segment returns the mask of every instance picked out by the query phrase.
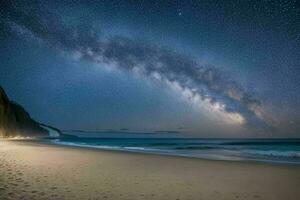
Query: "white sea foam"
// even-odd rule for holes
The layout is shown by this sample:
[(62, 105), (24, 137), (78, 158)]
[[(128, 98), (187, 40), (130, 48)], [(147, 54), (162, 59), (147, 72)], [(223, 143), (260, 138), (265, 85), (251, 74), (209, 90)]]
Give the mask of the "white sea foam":
[[(205, 159), (216, 160), (241, 161), (255, 161), (277, 163), (296, 164), (300, 164), (300, 152), (297, 145), (287, 147), (283, 145), (279, 146), (279, 145), (258, 146), (248, 145), (210, 145), (208, 149), (206, 144), (204, 149), (203, 145), (200, 141), (199, 145), (186, 143), (183, 142), (178, 144), (177, 140), (175, 145), (170, 145), (170, 141), (162, 141), (160, 140), (155, 143), (140, 141), (141, 140), (128, 142), (129, 140), (122, 141), (110, 139), (111, 140), (88, 140), (84, 139), (81, 141), (63, 141), (60, 139), (56, 139), (51, 141), (57, 144), (72, 146), (93, 148), (107, 150), (115, 150), (122, 151), (146, 153), (177, 156), (188, 157), (193, 157)], [(285, 148), (293, 148), (293, 150), (288, 150)], [(267, 148), (265, 149), (258, 149), (260, 148)]]
[(16, 136), (12, 137), (9, 137), (9, 139), (14, 140), (26, 140), (35, 139), (35, 137), (23, 136)]
[(278, 157), (293, 158), (300, 158), (300, 152), (298, 151), (284, 151), (268, 150), (243, 150), (242, 152), (249, 154), (255, 155), (268, 156)]
[(62, 145), (74, 146), (79, 147), (87, 147), (91, 148), (106, 149), (112, 149), (110, 150), (116, 149), (117, 151), (117, 149), (121, 150), (123, 148), (119, 146), (115, 146), (99, 145), (92, 145), (79, 143), (69, 142), (63, 142), (58, 140), (60, 139), (55, 139), (57, 140), (53, 140), (53, 144), (54, 143)]

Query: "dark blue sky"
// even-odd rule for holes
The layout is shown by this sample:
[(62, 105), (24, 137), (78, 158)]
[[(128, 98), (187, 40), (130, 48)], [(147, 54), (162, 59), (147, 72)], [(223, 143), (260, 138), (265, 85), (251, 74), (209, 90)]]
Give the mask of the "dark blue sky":
[(127, 128), (140, 131), (175, 130), (183, 134), (204, 137), (298, 137), (300, 128), (300, 9), (297, 1), (248, 1), (47, 1), (6, 1), (1, 4), (0, 39), (0, 55), (1, 65), (0, 84), (6, 89), (9, 96), (24, 106), (35, 119), (62, 129), (114, 129)]

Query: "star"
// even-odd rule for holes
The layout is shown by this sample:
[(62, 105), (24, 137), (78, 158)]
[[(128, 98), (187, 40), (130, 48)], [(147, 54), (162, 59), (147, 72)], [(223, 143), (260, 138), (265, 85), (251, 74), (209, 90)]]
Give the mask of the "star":
[(182, 13), (181, 9), (177, 9), (178, 16), (181, 16), (182, 14)]

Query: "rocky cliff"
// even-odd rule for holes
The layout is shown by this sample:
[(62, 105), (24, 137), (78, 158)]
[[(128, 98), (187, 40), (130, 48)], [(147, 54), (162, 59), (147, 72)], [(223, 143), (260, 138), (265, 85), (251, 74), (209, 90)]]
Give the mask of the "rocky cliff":
[(3, 88), (0, 85), (0, 136), (4, 137), (25, 136), (48, 136), (48, 131), (45, 129), (41, 127), (39, 123), (33, 120), (23, 107), (18, 104), (14, 102), (10, 101)]

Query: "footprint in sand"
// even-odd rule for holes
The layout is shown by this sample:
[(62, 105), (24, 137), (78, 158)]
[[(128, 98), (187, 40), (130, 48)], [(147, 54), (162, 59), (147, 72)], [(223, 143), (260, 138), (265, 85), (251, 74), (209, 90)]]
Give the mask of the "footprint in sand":
[(47, 193), (44, 192), (40, 192), (39, 195), (43, 196)]
[(11, 192), (7, 194), (10, 196), (14, 196), (14, 193)]

